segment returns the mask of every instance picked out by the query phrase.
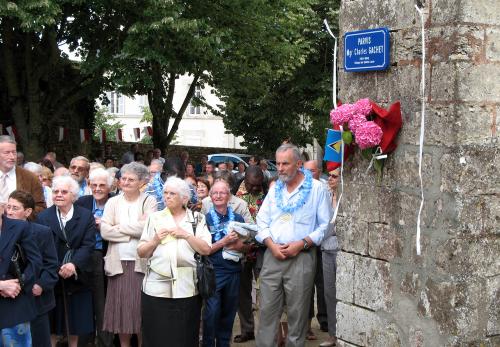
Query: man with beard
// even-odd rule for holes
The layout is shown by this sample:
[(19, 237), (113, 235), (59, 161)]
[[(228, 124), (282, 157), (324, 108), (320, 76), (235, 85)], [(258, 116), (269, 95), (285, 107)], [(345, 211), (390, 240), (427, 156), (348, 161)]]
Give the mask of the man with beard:
[(85, 195), (91, 195), (92, 191), (91, 190), (87, 183), (87, 180), (90, 168), (90, 164), (89, 160), (85, 157), (82, 156), (78, 156), (71, 159), (69, 169), (70, 174), (72, 178), (76, 180), (80, 187), (78, 197), (81, 197)]
[(267, 246), (264, 256), (263, 266), (260, 275), (260, 317), (256, 345), (264, 347), (275, 346), (279, 319), (285, 304), (287, 309), (288, 327), (287, 346), (304, 346), (307, 329), (308, 315), (316, 266), (316, 247), (321, 244), (330, 219), (331, 208), (327, 191), (323, 184), (313, 178), (310, 171), (301, 169), (302, 163), (299, 149), (291, 144), (284, 144), (276, 150), (276, 163), (280, 179), (268, 193), (257, 215), (257, 223), (260, 230), (256, 239)]

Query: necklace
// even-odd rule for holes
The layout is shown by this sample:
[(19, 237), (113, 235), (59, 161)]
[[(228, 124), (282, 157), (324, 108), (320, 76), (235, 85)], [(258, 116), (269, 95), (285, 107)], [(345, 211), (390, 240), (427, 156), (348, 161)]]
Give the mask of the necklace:
[(305, 178), (301, 188), (300, 187), (299, 192), (297, 197), (291, 204), (290, 201), (285, 205), (283, 203), (283, 192), (286, 188), (286, 184), (282, 181), (278, 180), (275, 185), (275, 194), (277, 203), (277, 207), (282, 211), (288, 213), (293, 213), (304, 205), (311, 191), (312, 187), (313, 180), (311, 172), (308, 170), (300, 169), (299, 171), (303, 173)]
[[(221, 239), (226, 235), (228, 234), (228, 227), (229, 223), (221, 223), (220, 219), (216, 211), (215, 210), (214, 206), (212, 206), (209, 212), (213, 222), (215, 231), (211, 234), (214, 234), (214, 238), (215, 242), (219, 241)], [(227, 208), (228, 218), (228, 222), (230, 222), (234, 221), (235, 217), (232, 208), (228, 206)]]

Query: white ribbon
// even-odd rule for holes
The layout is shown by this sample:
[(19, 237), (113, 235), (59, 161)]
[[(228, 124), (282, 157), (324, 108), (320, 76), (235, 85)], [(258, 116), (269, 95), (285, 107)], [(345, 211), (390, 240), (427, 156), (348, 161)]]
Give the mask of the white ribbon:
[(382, 154), (382, 150), (380, 146), (379, 146), (373, 154), (368, 167), (367, 168), (365, 172), (366, 175), (371, 168), (373, 164), (374, 160), (378, 160), (385, 159), (387, 158), (387, 154)]
[(425, 63), (426, 59), (425, 42), (425, 21), (423, 7), (422, 9), (415, 5), (415, 7), (418, 12), (420, 16), (421, 22), (422, 50), (421, 77), (420, 89), (421, 95), (421, 123), (420, 127), (419, 150), (419, 173), (421, 196), (421, 201), (418, 214), (417, 221), (416, 249), (417, 256), (421, 254), (420, 236), (421, 234), (421, 216), (424, 203), (424, 194), (422, 174), (423, 145), (424, 141), (425, 119)]
[(340, 177), (341, 189), (340, 191), (339, 198), (338, 198), (334, 213), (331, 219), (330, 223), (335, 223), (340, 205), (341, 200), (343, 193), (344, 186), (343, 181), (343, 173), (344, 153), (344, 143), (342, 135), (343, 133), (343, 128), (344, 127), (340, 126), (341, 136), (341, 156)]
[(338, 108), (337, 107), (337, 54), (337, 39), (333, 33), (332, 32), (326, 19), (324, 19), (324, 24), (328, 33), (331, 35), (334, 40), (333, 61), (333, 82), (332, 80), (333, 101), (334, 109)]

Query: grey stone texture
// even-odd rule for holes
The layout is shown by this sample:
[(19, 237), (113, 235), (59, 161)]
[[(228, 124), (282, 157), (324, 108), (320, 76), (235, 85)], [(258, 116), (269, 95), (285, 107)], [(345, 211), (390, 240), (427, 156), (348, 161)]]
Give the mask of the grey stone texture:
[[(337, 289), (337, 346), (500, 346), (500, 151), (499, 147), (500, 95), (500, 0), (424, 0), (426, 46), (425, 140), (422, 172), (425, 201), (421, 221), (421, 255), (416, 254), (416, 226), (420, 195), (418, 160), (421, 112), (420, 85), (422, 58), (420, 19), (412, 1), (384, 0), (346, 0), (341, 2), (338, 95), (341, 102), (352, 102), (367, 97), (385, 107), (399, 100), (402, 108), (403, 125), (398, 140), (398, 148), (385, 162), (382, 179), (378, 180), (374, 171), (366, 172), (369, 162), (356, 150), (344, 165), (344, 191), (337, 223), (337, 232), (341, 250), (338, 256)], [(345, 32), (387, 26), (391, 34), (391, 63), (388, 71), (349, 73), (343, 71), (343, 36)]]

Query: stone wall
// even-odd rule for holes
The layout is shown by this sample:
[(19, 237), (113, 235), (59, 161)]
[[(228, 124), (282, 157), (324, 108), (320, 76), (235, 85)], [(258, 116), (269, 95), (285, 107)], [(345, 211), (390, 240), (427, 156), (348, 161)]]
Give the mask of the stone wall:
[[(339, 70), (339, 99), (350, 103), (367, 96), (385, 107), (397, 100), (401, 101), (404, 124), (399, 137), (399, 148), (387, 159), (382, 181), (378, 184), (373, 171), (365, 175), (368, 162), (357, 153), (346, 162), (344, 195), (337, 227), (341, 249), (338, 258), (337, 291), (337, 334), (340, 346), (500, 346), (500, 182), (499, 129), (497, 116), (500, 112), (500, 0), (424, 0), (426, 16), (426, 125), (423, 170), (425, 202), (422, 218), (422, 254), (417, 257), (415, 249), (416, 222), (420, 198), (418, 171), (418, 141), (420, 129), (420, 106), (419, 89), (421, 62), (420, 18), (411, 0), (344, 0), (341, 5), (340, 20), (341, 37), (348, 31), (387, 26), (391, 33), (391, 66), (386, 72), (350, 73)], [(341, 43), (339, 63), (343, 64)]]

